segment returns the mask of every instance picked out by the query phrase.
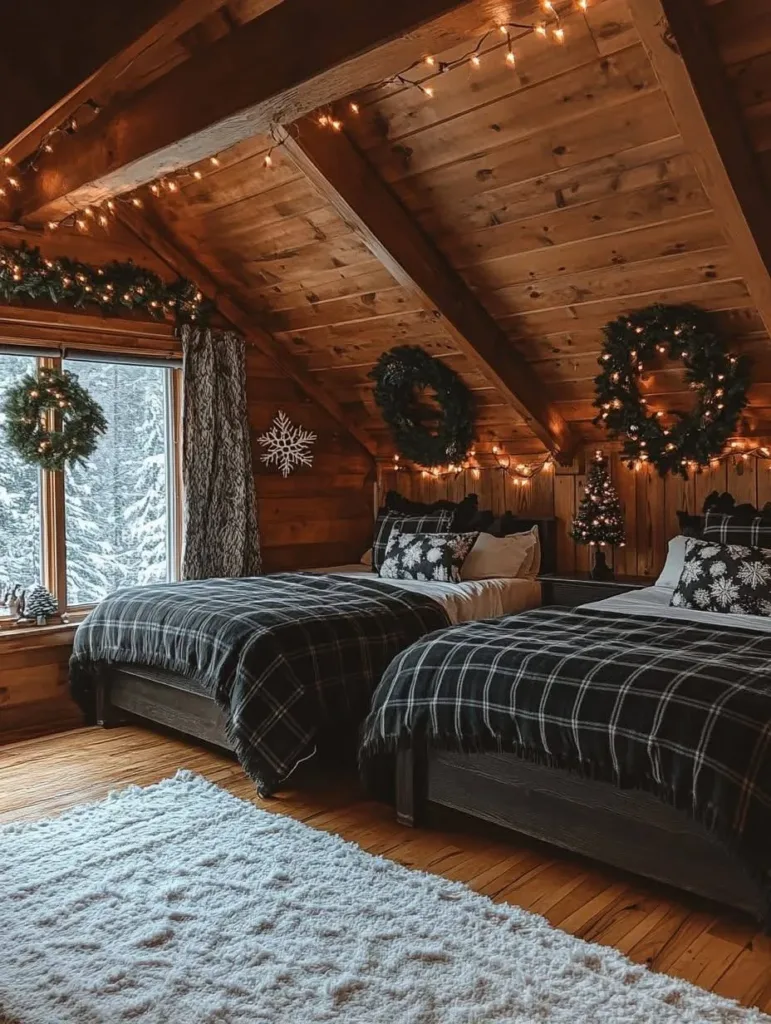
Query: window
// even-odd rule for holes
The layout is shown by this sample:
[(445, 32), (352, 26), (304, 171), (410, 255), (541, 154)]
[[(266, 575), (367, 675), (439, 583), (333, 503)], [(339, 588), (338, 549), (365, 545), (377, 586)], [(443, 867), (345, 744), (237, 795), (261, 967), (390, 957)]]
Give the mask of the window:
[[(39, 471), (34, 467), (26, 464), (4, 444), (0, 449), (0, 584), (3, 594), (16, 583), (26, 585), (40, 578), (42, 557), (41, 548), (41, 479)], [(35, 358), (0, 354), (0, 395), (23, 375), (35, 370)], [(0, 425), (4, 419), (0, 411)]]
[[(92, 356), (52, 361), (75, 374), (104, 410), (109, 427), (87, 464), (68, 467), (64, 474), (46, 473), (25, 465), (0, 442), (0, 579), (4, 584), (42, 582), (69, 608), (96, 603), (118, 588), (166, 581), (176, 577), (178, 559), (177, 370), (151, 362), (112, 361)], [(35, 358), (0, 354), (0, 391), (36, 366)]]

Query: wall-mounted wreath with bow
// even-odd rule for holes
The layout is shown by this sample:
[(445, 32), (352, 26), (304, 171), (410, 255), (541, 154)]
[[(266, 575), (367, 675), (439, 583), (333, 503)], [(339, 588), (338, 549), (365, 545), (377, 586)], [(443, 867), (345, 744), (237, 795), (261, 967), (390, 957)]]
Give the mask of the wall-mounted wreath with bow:
[[(399, 455), (422, 466), (431, 467), (463, 461), (472, 445), (474, 435), (473, 402), (471, 393), (456, 373), (441, 360), (435, 359), (418, 346), (399, 346), (380, 356), (369, 376), (375, 383), (374, 397), (391, 432)], [(440, 414), (438, 427), (434, 429), (428, 424), (428, 417), (418, 402), (420, 393), (427, 390), (434, 391)]]
[[(689, 468), (703, 467), (720, 454), (736, 429), (740, 414), (747, 404), (749, 368), (746, 358), (729, 354), (714, 315), (691, 306), (655, 305), (620, 317), (604, 326), (605, 343), (599, 361), (602, 371), (595, 379), (598, 414), (593, 422), (606, 428), (614, 438), (623, 439), (623, 454), (632, 465), (635, 461), (650, 462), (662, 476), (672, 472), (687, 476)], [(645, 393), (646, 376), (655, 369), (655, 362), (668, 360), (681, 360), (688, 388), (696, 393), (695, 407), (689, 412), (664, 408), (663, 401), (654, 400), (655, 388), (649, 390), (650, 400)]]

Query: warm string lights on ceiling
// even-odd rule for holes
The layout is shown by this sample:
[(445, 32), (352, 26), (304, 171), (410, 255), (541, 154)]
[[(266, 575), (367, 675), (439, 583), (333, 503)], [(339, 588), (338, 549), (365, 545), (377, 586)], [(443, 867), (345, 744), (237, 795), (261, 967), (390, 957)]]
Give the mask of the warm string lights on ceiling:
[[(735, 439), (730, 442), (725, 451), (709, 460), (708, 466), (703, 466), (692, 460), (684, 460), (683, 465), (689, 470), (699, 474), (704, 472), (708, 469), (714, 469), (718, 467), (724, 462), (733, 462), (734, 466), (745, 464), (754, 459), (760, 462), (768, 462), (768, 469), (771, 470), (771, 447), (753, 444), (749, 441), (750, 447), (746, 447), (748, 441)], [(635, 471), (639, 471), (649, 464), (642, 456), (634, 462), (631, 467)]]
[[(502, 22), (487, 30), (468, 51), (454, 59), (445, 61), (429, 54), (397, 73), (363, 87), (360, 92), (365, 94), (394, 85), (414, 89), (428, 99), (433, 98), (438, 89), (437, 80), (443, 74), (463, 66), (475, 69), (497, 57), (502, 48), (499, 43), (485, 46), (492, 38), (505, 37), (503, 62), (513, 70), (517, 65), (516, 44), (526, 36), (535, 35), (561, 45), (567, 39), (563, 19), (568, 10), (587, 11), (590, 0), (573, 0), (568, 4), (558, 4), (551, 0), (541, 0), (543, 18), (535, 23)], [(73, 226), (84, 233), (95, 227), (107, 229), (120, 206), (141, 209), (146, 201), (179, 194), (187, 180), (202, 180), (206, 168), (220, 166), (220, 156), (213, 156), (197, 164), (163, 175), (141, 187), (77, 209), (56, 220), (49, 220), (45, 226), (52, 231), (62, 226)], [(38, 170), (45, 157), (54, 153), (57, 138), (76, 133), (79, 127), (79, 113), (86, 108), (94, 116), (98, 116), (102, 108), (90, 99), (43, 137), (35, 152), (16, 167), (9, 156), (2, 158), (0, 169), (0, 198), (21, 190), (27, 177)], [(343, 116), (359, 116), (361, 105), (355, 101), (346, 101), (344, 115), (338, 110), (343, 104), (334, 104), (316, 113), (318, 126), (340, 132), (344, 126)], [(264, 166), (269, 169), (275, 165), (274, 152), (286, 143), (286, 136), (277, 129), (270, 131), (273, 143), (263, 159)], [(422, 71), (429, 72), (423, 77), (419, 76)]]
[[(567, 10), (587, 11), (590, 0), (577, 0), (569, 5), (559, 5), (550, 0), (542, 0), (540, 6), (545, 19), (534, 23), (503, 22), (488, 30), (476, 41), (475, 45), (457, 58), (445, 61), (429, 54), (397, 73), (360, 89), (359, 94), (366, 94), (395, 85), (416, 90), (428, 99), (434, 98), (438, 90), (437, 79), (443, 74), (463, 66), (477, 69), (497, 56), (502, 47), (499, 43), (484, 47), (490, 39), (505, 37), (503, 62), (512, 70), (517, 67), (516, 44), (526, 36), (535, 35), (562, 45), (566, 40), (566, 30), (562, 20)], [(343, 104), (333, 104), (322, 109), (315, 114), (316, 124), (337, 133), (343, 130), (346, 117), (361, 115), (361, 104), (355, 101), (348, 101)], [(284, 144), (286, 140), (273, 133), (274, 144), (264, 158), (264, 167), (274, 167), (274, 152)], [(420, 71), (429, 73), (424, 77), (419, 77)]]

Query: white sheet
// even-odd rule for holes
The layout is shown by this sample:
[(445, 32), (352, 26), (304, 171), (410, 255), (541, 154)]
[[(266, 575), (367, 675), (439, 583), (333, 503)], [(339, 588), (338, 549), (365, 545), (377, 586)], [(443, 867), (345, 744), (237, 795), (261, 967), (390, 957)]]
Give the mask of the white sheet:
[[(527, 579), (502, 578), (468, 581), (457, 584), (432, 581), (422, 581), (387, 579), (377, 578), (384, 584), (427, 595), (442, 605), (453, 624), (516, 613), (541, 606), (541, 583)], [(333, 573), (353, 576), (363, 574), (374, 576), (370, 567), (356, 564), (311, 570), (318, 573)]]
[(762, 632), (771, 632), (771, 618), (760, 616), (729, 614), (670, 607), (669, 603), (673, 593), (673, 589), (657, 586), (652, 586), (584, 605), (583, 607), (599, 608), (622, 614), (643, 614), (695, 622), (726, 629), (735, 628), (756, 630)]

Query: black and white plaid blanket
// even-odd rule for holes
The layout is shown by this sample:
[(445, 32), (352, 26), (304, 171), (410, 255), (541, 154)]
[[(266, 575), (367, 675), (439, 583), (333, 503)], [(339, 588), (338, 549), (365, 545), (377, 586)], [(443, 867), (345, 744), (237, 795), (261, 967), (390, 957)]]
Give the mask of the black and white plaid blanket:
[(396, 657), (384, 674), (363, 729), (361, 759), (406, 745), (415, 737), (435, 748), (475, 751), (510, 751), (523, 757), (567, 768), (626, 787), (646, 789), (693, 816), (728, 844), (769, 891), (771, 877), (771, 633), (718, 628), (689, 621), (614, 614), (603, 610), (543, 608), (515, 616), (460, 625), (426, 637)]
[(164, 669), (190, 677), (206, 687), (226, 713), (229, 734), (241, 763), (264, 792), (271, 792), (309, 750), (318, 731), (330, 723), (360, 723), (366, 715), (373, 692), (386, 666), (399, 652), (425, 634), (449, 624), (442, 606), (431, 598), (385, 584), (375, 578), (351, 579), (339, 576), (296, 573), (241, 579), (218, 579), (131, 588), (117, 592), (94, 609), (77, 630), (70, 667), (72, 694), (87, 714), (93, 714), (97, 674), (105, 663), (134, 663)]

